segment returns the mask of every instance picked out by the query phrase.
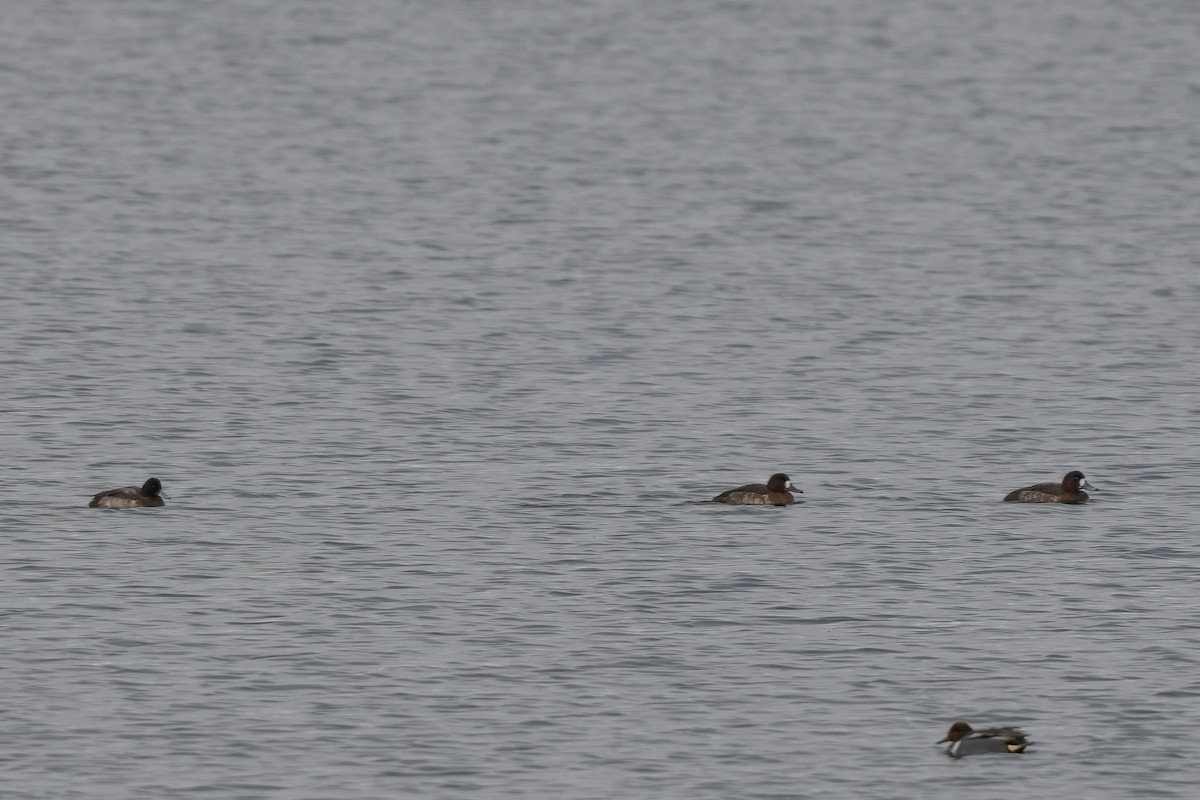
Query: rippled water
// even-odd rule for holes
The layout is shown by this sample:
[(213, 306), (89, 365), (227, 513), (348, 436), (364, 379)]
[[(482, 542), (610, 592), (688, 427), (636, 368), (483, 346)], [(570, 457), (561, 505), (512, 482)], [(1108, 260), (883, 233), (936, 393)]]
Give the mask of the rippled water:
[[(604, 798), (1193, 797), (1199, 720), (1196, 441), (1200, 391), (1197, 6), (1189, 2), (717, 2), (130, 2), (68, 0), (7, 6), (0, 68), (1, 294), (0, 488), (4, 798), (353, 798), (436, 797)], [(933, 744), (957, 720), (1023, 726), (1037, 743), (1026, 756), (947, 760)], [(782, 510), (692, 503), (783, 469), (804, 489), (805, 503)], [(1080, 468), (1100, 490), (1081, 508), (1003, 505), (1005, 492)], [(165, 509), (111, 513), (84, 508), (93, 492), (160, 476), (170, 497)]]

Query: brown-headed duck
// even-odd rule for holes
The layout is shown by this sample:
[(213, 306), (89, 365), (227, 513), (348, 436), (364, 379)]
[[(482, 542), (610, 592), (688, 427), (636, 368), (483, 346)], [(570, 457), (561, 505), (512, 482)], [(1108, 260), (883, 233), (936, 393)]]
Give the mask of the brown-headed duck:
[(94, 508), (124, 508), (147, 507), (160, 507), (165, 504), (161, 495), (162, 485), (159, 479), (151, 477), (141, 487), (133, 486), (114, 489), (96, 494), (87, 506)]
[(945, 753), (955, 758), (971, 755), (987, 753), (1023, 753), (1032, 742), (1018, 729), (1010, 727), (1003, 727), (975, 729), (966, 722), (958, 721), (951, 725), (946, 737), (937, 744), (949, 743)]
[(1049, 483), (1038, 484), (1013, 491), (1003, 499), (1007, 502), (1038, 503), (1055, 502), (1069, 504), (1078, 504), (1088, 501), (1089, 495), (1081, 489), (1095, 489), (1087, 481), (1083, 473), (1076, 470), (1066, 474), (1062, 480), (1061, 484)]
[(750, 484), (726, 491), (713, 498), (713, 502), (729, 504), (749, 504), (781, 506), (794, 503), (795, 499), (792, 492), (803, 493), (799, 490), (794, 488), (788, 476), (782, 473), (776, 473), (769, 478), (767, 484)]

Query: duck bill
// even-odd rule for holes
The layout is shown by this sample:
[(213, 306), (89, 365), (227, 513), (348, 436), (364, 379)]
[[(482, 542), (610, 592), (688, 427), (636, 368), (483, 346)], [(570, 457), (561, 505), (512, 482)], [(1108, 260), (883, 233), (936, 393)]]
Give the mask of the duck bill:
[(1084, 479), (1080, 486), (1083, 489), (1096, 491), (1096, 488), (1085, 479)]

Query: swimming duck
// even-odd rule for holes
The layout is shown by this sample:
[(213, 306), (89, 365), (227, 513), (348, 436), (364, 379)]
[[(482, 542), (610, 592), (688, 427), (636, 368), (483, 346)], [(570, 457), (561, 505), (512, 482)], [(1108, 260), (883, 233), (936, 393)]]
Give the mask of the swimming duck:
[(1003, 499), (1007, 502), (1038, 503), (1054, 502), (1070, 504), (1078, 504), (1088, 501), (1089, 495), (1081, 489), (1095, 489), (1087, 481), (1083, 473), (1077, 470), (1066, 474), (1062, 480), (1061, 484), (1049, 483), (1038, 484), (1013, 491)]
[(794, 503), (795, 499), (792, 492), (803, 493), (799, 490), (794, 488), (788, 476), (782, 473), (776, 473), (770, 477), (766, 484), (750, 484), (726, 491), (713, 498), (713, 502), (729, 504), (752, 504), (781, 506)]
[(96, 494), (89, 503), (87, 507), (98, 508), (123, 508), (146, 507), (160, 507), (165, 504), (161, 495), (162, 485), (159, 479), (151, 477), (141, 487), (133, 486), (114, 489)]
[(951, 725), (945, 738), (937, 743), (950, 743), (945, 752), (955, 758), (971, 755), (989, 753), (1023, 753), (1030, 742), (1024, 733), (1015, 728), (1005, 727), (974, 729), (966, 722), (956, 721)]

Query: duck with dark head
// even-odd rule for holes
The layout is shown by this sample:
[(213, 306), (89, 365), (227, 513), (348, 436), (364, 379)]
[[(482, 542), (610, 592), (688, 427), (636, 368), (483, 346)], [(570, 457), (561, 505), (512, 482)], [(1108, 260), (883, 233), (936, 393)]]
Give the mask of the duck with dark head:
[(162, 494), (162, 485), (159, 479), (151, 477), (141, 487), (131, 486), (109, 490), (96, 494), (87, 506), (94, 508), (124, 508), (147, 507), (160, 507), (164, 505)]
[(803, 493), (792, 486), (789, 476), (783, 473), (776, 473), (770, 477), (766, 484), (750, 484), (726, 491), (713, 498), (713, 502), (742, 505), (765, 505), (784, 506), (796, 502), (792, 492)]
[(1083, 489), (1095, 489), (1088, 483), (1082, 471), (1075, 470), (1067, 473), (1060, 484), (1052, 483), (1044, 483), (1022, 488), (1009, 493), (1003, 500), (1007, 502), (1034, 503), (1050, 503), (1079, 504), (1087, 501), (1090, 497)]

